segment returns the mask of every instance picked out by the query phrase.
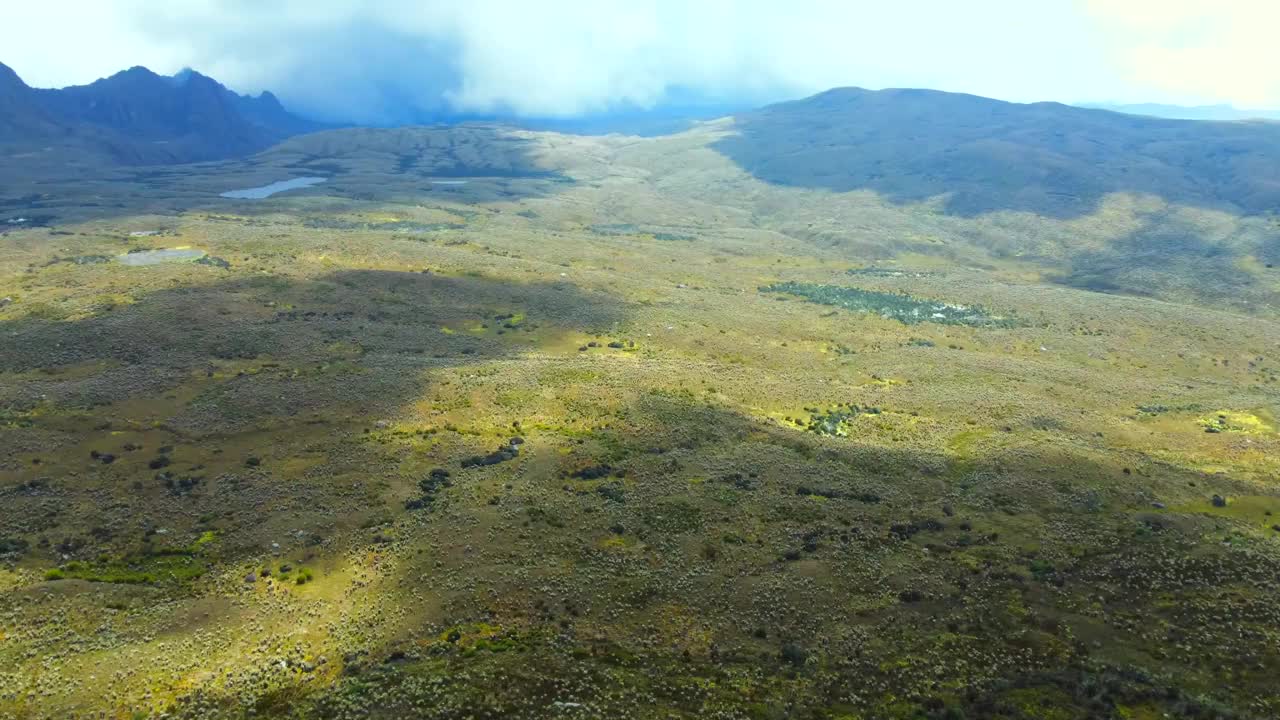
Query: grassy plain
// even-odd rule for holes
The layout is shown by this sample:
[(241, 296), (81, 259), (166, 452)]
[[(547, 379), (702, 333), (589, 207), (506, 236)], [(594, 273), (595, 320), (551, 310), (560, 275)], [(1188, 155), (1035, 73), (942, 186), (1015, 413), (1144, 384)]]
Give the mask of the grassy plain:
[[(9, 183), (8, 213), (49, 216), (0, 240), (0, 717), (325, 717), (908, 718), (1277, 717), (1280, 667), (1280, 326), (1274, 313), (1280, 275), (1249, 254), (1257, 223), (1135, 196), (1109, 196), (1088, 216), (1059, 221), (1011, 211), (956, 218), (935, 203), (893, 204), (865, 191), (839, 193), (772, 186), (751, 177), (710, 146), (732, 128), (715, 122), (681, 135), (649, 139), (462, 130), (340, 131), (296, 138), (249, 161)], [(1207, 222), (1232, 250), (1200, 277), (1183, 272), (1186, 257), (1121, 273), (1148, 278), (1141, 294), (1105, 294), (1054, 281), (1082, 258), (1104, 257), (1156, 215)], [(833, 285), (975, 308), (1016, 323), (906, 322), (761, 288)], [(218, 192), (319, 173), (327, 183), (262, 201), (220, 200)], [(114, 259), (133, 250), (193, 247), (220, 261), (127, 266)], [(1218, 284), (1222, 262), (1242, 276)]]

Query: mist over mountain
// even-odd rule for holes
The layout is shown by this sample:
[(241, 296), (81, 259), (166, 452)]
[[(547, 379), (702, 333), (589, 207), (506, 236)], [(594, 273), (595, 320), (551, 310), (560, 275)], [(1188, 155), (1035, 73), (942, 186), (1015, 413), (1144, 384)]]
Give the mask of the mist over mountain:
[(1122, 113), (1176, 119), (1221, 121), (1244, 120), (1280, 120), (1280, 110), (1257, 110), (1241, 109), (1227, 104), (1188, 106), (1153, 103), (1076, 103), (1079, 107), (1108, 110)]

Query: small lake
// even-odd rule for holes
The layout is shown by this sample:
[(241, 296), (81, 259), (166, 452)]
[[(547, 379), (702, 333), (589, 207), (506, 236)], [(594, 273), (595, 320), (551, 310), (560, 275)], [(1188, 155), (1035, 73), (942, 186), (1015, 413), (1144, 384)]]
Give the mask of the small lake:
[(282, 181), (278, 181), (264, 186), (230, 191), (221, 193), (220, 197), (236, 199), (263, 199), (281, 192), (315, 185), (324, 182), (327, 178), (319, 177), (301, 177)]
[(172, 262), (176, 262), (196, 260), (205, 256), (206, 252), (202, 250), (189, 248), (170, 248), (128, 253), (115, 257), (118, 263), (129, 266), (146, 266)]
[(464, 185), (469, 182), (466, 180), (433, 180), (429, 182), (433, 185), (438, 185), (451, 186)]

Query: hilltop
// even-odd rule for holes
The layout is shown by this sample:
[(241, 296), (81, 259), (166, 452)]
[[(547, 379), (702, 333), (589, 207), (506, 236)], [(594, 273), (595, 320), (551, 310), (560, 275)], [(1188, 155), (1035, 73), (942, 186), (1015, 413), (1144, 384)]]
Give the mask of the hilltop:
[(1260, 123), (1202, 122), (1144, 117), (1050, 103), (1016, 104), (969, 95), (910, 89), (874, 91), (843, 88), (736, 116), (739, 133), (716, 147), (759, 178), (783, 185), (843, 191), (870, 189), (901, 203), (942, 196), (947, 213), (970, 216), (1002, 210), (1018, 210), (1056, 217), (1077, 217), (1095, 210), (1099, 199), (1109, 193), (1126, 192), (1153, 195), (1168, 201), (1248, 214), (1268, 212), (1280, 205), (1280, 125)]

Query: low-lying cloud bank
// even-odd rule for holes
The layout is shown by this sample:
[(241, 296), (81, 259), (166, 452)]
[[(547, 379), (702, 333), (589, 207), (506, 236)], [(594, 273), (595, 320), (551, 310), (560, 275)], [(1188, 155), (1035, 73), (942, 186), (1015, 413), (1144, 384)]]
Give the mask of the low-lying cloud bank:
[[(83, 82), (133, 64), (145, 64), (162, 73), (192, 66), (242, 91), (274, 90), (292, 107), (320, 118), (367, 123), (419, 121), (443, 114), (567, 117), (648, 108), (677, 101), (685, 105), (738, 106), (795, 97), (841, 85), (930, 87), (1016, 100), (1232, 101), (1255, 107), (1280, 106), (1280, 45), (1269, 38), (1280, 12), (1254, 0), (979, 0), (957, 4), (926, 0), (547, 0), (179, 0), (48, 0), (16, 6), (5, 59), (36, 84)], [(56, 42), (41, 27), (55, 28)]]

